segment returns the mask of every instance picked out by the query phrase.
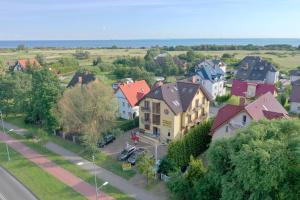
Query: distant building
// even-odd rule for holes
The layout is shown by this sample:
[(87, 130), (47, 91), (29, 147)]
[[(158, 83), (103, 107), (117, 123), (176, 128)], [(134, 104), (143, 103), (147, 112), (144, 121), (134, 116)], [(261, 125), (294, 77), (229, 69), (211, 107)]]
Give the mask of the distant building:
[(290, 73), (290, 81), (293, 82), (299, 80), (300, 80), (300, 69), (293, 69), (295, 70), (290, 70), (289, 75)]
[(115, 93), (115, 95), (118, 101), (118, 108), (119, 116), (124, 119), (133, 119), (138, 116), (139, 116), (139, 106), (137, 105), (138, 101), (144, 97), (150, 90), (149, 86), (148, 85), (145, 80), (140, 80), (142, 81), (138, 81), (126, 83), (121, 83)]
[(209, 101), (211, 100), (211, 96), (207, 92), (201, 85), (189, 82), (178, 81), (175, 83), (159, 84), (141, 99), (139, 103), (140, 108), (139, 127), (140, 131), (161, 141), (162, 142), (167, 142), (183, 136), (188, 130), (209, 117)]
[(27, 70), (29, 66), (36, 67), (40, 67), (40, 66), (39, 62), (35, 59), (27, 59), (29, 60), (24, 59), (20, 59), (19, 61), (18, 59), (14, 66), (11, 66), (13, 71), (25, 71)]
[(246, 56), (240, 63), (238, 67), (238, 70), (236, 75), (236, 79), (244, 81), (259, 82), (263, 83), (274, 84), (278, 81), (279, 77), (279, 73), (273, 64), (266, 60), (265, 60), (258, 56)]
[(195, 75), (196, 80), (192, 80), (197, 82), (195, 83), (200, 83), (208, 92), (213, 98), (214, 99), (218, 96), (220, 96), (225, 95), (226, 91), (224, 83), (225, 79), (225, 74), (224, 69), (226, 72), (226, 68), (225, 64), (221, 64), (221, 62), (217, 60), (206, 60), (198, 64), (195, 68)]
[(173, 58), (170, 54), (166, 53), (162, 53), (154, 57), (154, 62), (155, 60), (156, 64), (160, 65), (164, 65), (166, 61), (166, 58), (171, 58), (174, 63), (179, 67), (183, 69), (186, 69), (187, 67), (187, 62), (183, 60), (182, 60), (176, 56), (173, 56)]
[(81, 84), (82, 85), (87, 84), (91, 82), (96, 80), (96, 79), (95, 75), (92, 74), (88, 72), (76, 72), (67, 86), (67, 88), (72, 87), (73, 87), (77, 84)]
[(112, 84), (112, 88), (115, 90), (117, 90), (121, 84), (125, 84), (132, 83), (134, 82), (132, 78), (125, 78), (121, 80)]
[(229, 105), (231, 104), (226, 105), (219, 110), (217, 115), (215, 119), (211, 130), (211, 134), (213, 139), (228, 137), (235, 135), (235, 131), (238, 129), (243, 128), (250, 124), (253, 121), (258, 121), (262, 119), (266, 119), (270, 120), (278, 118), (288, 118), (288, 113), (283, 107), (275, 98), (270, 92), (269, 92), (259, 97), (254, 101), (252, 103), (246, 104), (241, 103), (241, 105)]
[(289, 99), (290, 105), (290, 112), (298, 114), (300, 114), (300, 79), (298, 80), (293, 82), (292, 85), (292, 89), (291, 94)]
[(259, 83), (255, 82), (250, 82), (237, 80), (233, 80), (231, 91), (231, 95), (249, 98), (256, 98), (264, 94), (269, 92), (276, 96), (276, 88), (274, 84)]

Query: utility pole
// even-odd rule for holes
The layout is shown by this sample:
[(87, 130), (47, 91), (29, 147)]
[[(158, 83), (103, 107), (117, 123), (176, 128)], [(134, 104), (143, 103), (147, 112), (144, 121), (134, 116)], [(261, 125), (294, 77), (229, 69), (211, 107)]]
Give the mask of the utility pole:
[[(0, 111), (1, 119), (3, 131), (3, 134), (6, 134), (5, 131), (3, 119), (3, 115), (1, 109)], [(8, 161), (10, 161), (10, 156), (8, 146), (8, 145), (5, 141), (7, 154)]]

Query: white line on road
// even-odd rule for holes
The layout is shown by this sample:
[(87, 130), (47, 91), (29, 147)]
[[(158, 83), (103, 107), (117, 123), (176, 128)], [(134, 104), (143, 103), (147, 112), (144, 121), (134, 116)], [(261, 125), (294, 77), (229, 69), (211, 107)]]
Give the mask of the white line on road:
[(0, 199), (3, 200), (7, 200), (1, 192), (0, 195)]

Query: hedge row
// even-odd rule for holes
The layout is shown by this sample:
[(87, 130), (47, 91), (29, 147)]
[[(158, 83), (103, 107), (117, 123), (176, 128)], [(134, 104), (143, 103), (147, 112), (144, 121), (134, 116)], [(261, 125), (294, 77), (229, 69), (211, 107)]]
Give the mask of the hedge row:
[(168, 147), (168, 152), (167, 157), (176, 164), (177, 167), (182, 167), (188, 165), (188, 164), (190, 160), (190, 156), (196, 157), (200, 155), (202, 153), (208, 148), (211, 141), (211, 137), (209, 134), (210, 130), (212, 126), (212, 120), (208, 120), (203, 122), (199, 125), (189, 131), (187, 135), (180, 139), (172, 142)]

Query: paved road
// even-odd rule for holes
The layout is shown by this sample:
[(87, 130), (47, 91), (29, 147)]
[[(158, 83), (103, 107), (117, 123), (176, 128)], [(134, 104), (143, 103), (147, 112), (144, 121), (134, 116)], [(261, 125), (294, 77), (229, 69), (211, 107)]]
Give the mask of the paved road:
[[(8, 135), (1, 132), (0, 133), (0, 140), (4, 141), (6, 143), (12, 148), (20, 153), (26, 158), (37, 165), (45, 171), (59, 180), (65, 184), (71, 187), (76, 191), (86, 197), (87, 199), (92, 200), (96, 199), (96, 194), (94, 186), (91, 185), (79, 178), (74, 175), (73, 174), (57, 165), (53, 162), (48, 159), (44, 156), (31, 149), (19, 141), (13, 138)], [(99, 194), (103, 200), (113, 200), (113, 198), (103, 193)]]
[(37, 200), (37, 198), (30, 192), (19, 182), (12, 176), (8, 173), (2, 168), (0, 166), (0, 200)]
[[(141, 188), (137, 187), (121, 177), (116, 175), (109, 171), (98, 166), (96, 166), (97, 176), (101, 179), (105, 181), (107, 181), (113, 186), (117, 188), (123, 192), (129, 195), (137, 200), (165, 200), (166, 198), (161, 196), (155, 195)], [(45, 146), (47, 149), (57, 154), (62, 156), (67, 160), (77, 165), (83, 169), (88, 171), (92, 174), (94, 174), (95, 167), (92, 163), (73, 153), (51, 142), (47, 142)]]

